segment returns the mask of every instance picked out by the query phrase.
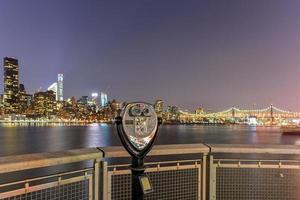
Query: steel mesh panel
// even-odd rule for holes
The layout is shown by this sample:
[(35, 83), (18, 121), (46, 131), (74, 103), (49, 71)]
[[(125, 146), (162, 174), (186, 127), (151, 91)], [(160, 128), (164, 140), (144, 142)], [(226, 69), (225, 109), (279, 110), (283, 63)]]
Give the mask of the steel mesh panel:
[(49, 188), (32, 192), (31, 192), (24, 194), (3, 199), (4, 200), (88, 200), (89, 198), (89, 181), (87, 180), (82, 180), (84, 181), (80, 181)]
[[(194, 168), (190, 169), (170, 170), (165, 171), (153, 172), (148, 172), (147, 174), (150, 178), (151, 182), (154, 192), (149, 194), (145, 195), (145, 200), (194, 200), (198, 199), (198, 178), (200, 174), (198, 172), (198, 168)], [(131, 174), (119, 174), (117, 175), (112, 175), (111, 184), (111, 200), (131, 200)]]
[(216, 173), (216, 196), (218, 200), (300, 200), (300, 170), (294, 169), (279, 169), (245, 168), (217, 168)]

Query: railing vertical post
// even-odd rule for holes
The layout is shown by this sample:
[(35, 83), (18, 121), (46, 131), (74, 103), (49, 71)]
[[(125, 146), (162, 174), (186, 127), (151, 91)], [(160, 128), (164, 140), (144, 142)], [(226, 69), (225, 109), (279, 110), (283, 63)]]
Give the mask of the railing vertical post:
[(108, 195), (108, 187), (111, 187), (108, 184), (108, 171), (107, 162), (103, 161), (102, 161), (100, 163), (100, 185), (101, 183), (100, 192), (100, 200), (109, 200)]
[(209, 200), (216, 200), (216, 166), (214, 164), (214, 160), (212, 155), (210, 155), (209, 160)]
[[(201, 170), (202, 168), (201, 177), (202, 177), (201, 184), (201, 188), (199, 192), (201, 192), (201, 198), (202, 200), (206, 200), (206, 186), (207, 178), (206, 180), (207, 166), (207, 154), (205, 154), (207, 153), (203, 154), (202, 159), (202, 163)], [(199, 175), (200, 177), (200, 174)], [(200, 194), (199, 195), (200, 197)]]
[[(93, 178), (90, 178), (88, 179), (89, 183), (89, 198), (87, 199), (92, 200), (93, 200), (94, 196), (93, 189), (94, 191), (93, 187), (94, 183), (93, 185)], [(87, 176), (87, 174), (84, 175)]]
[(99, 175), (100, 171), (100, 159), (96, 159), (95, 161), (94, 159), (94, 188), (93, 186), (94, 190), (94, 200), (100, 200), (99, 197), (99, 186), (100, 182), (99, 180), (100, 176), (99, 178), (100, 174)]

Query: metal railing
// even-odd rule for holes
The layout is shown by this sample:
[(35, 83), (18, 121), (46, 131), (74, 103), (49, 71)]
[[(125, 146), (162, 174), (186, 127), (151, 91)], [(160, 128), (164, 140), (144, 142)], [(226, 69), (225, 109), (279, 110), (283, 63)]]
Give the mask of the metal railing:
[[(150, 151), (146, 165), (147, 167), (146, 172), (151, 180), (154, 191), (155, 192), (145, 195), (146, 200), (151, 199), (156, 200), (161, 199), (165, 200), (184, 199), (205, 199), (206, 189), (206, 180), (205, 176), (206, 168), (206, 156), (210, 149), (205, 144), (185, 144), (183, 145), (157, 145)], [(128, 159), (126, 164), (111, 164), (106, 161), (103, 162), (105, 174), (103, 185), (107, 185), (103, 191), (103, 199), (108, 200), (131, 200), (131, 172), (129, 169)], [(104, 153), (104, 158), (125, 158), (129, 156), (127, 152), (121, 147), (106, 147), (101, 149)]]
[(12, 173), (23, 171), (33, 170), (37, 170), (41, 168), (45, 168), (87, 161), (93, 161), (93, 168), (87, 168), (58, 173), (51, 175), (46, 175), (33, 178), (27, 178), (24, 180), (16, 180), (8, 183), (4, 183), (0, 184), (0, 199), (5, 199), (9, 200), (16, 199), (75, 199), (99, 199), (99, 173), (100, 161), (102, 157), (102, 152), (95, 148), (88, 149), (82, 149), (59, 152), (34, 154), (16, 156), (0, 157), (0, 173), (10, 176), (10, 174), (17, 179), (19, 175), (13, 174)]
[[(299, 156), (300, 150), (299, 146), (283, 145), (210, 145), (209, 172), (209, 200), (237, 200), (241, 199), (262, 200), (268, 199), (277, 200), (295, 200), (300, 199), (300, 194), (299, 190), (300, 186), (300, 161)], [(220, 158), (214, 158), (214, 155), (222, 153), (231, 154), (241, 158), (221, 158), (227, 156), (215, 156)], [(260, 158), (248, 158), (244, 154), (253, 156), (254, 155)]]
[[(158, 145), (153, 148), (146, 160), (147, 168), (146, 172), (151, 180), (154, 192), (146, 195), (144, 199), (163, 200), (193, 200), (222, 200), (249, 199), (253, 200), (268, 199), (288, 200), (300, 199), (300, 151), (300, 147), (292, 145), (236, 145), (206, 144), (182, 144), (180, 145)], [(18, 180), (7, 181), (0, 178), (0, 199), (50, 199), (65, 199), (76, 199), (131, 200), (131, 193), (130, 162), (128, 153), (121, 147), (103, 147), (57, 152), (4, 157), (0, 157), (0, 177), (13, 177)], [(47, 169), (55, 167), (44, 174), (28, 178), (19, 177), (19, 172), (37, 171), (41, 169)], [(74, 169), (75, 164), (83, 162), (78, 169)], [(60, 168), (67, 165), (72, 165), (65, 168)]]

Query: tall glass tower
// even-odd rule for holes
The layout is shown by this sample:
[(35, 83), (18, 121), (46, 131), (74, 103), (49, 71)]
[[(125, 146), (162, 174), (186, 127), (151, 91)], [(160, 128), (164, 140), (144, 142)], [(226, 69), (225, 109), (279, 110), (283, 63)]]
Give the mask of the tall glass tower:
[(107, 94), (103, 92), (101, 92), (101, 106), (103, 107), (107, 105), (108, 103), (108, 101)]
[(18, 102), (19, 82), (19, 71), (18, 60), (14, 58), (5, 57), (4, 60), (3, 64), (4, 68), (4, 98), (3, 96), (5, 111), (7, 113), (16, 113), (18, 110)]
[(57, 90), (57, 93), (58, 101), (63, 101), (63, 74), (58, 74)]

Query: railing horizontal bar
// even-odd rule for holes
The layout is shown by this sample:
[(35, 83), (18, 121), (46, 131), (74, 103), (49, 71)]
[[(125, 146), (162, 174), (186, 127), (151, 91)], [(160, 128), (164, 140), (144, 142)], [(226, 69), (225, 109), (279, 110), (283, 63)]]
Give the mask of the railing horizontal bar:
[[(154, 146), (152, 150), (150, 151), (148, 155), (151, 156), (169, 155), (188, 154), (194, 154), (201, 153), (199, 154), (208, 153), (209, 149), (206, 145), (202, 144), (173, 144), (171, 145), (158, 145)], [(100, 148), (104, 153), (104, 157), (106, 158), (119, 157), (129, 157), (129, 155), (125, 149), (123, 147), (119, 146), (113, 146), (109, 147), (102, 147)]]
[[(106, 158), (128, 157), (129, 155), (122, 146), (112, 146), (111, 147), (93, 148), (81, 149), (48, 153), (42, 153), (22, 155), (2, 157), (0, 157), (0, 174), (3, 173), (46, 167), (64, 164), (79, 162), (89, 160), (100, 159), (104, 156)], [(220, 153), (233, 153), (242, 154), (246, 153), (251, 154), (291, 154), (293, 155), (300, 154), (300, 146), (292, 145), (259, 145), (237, 144), (176, 144), (172, 145), (157, 145), (150, 151), (149, 155), (152, 156), (173, 155), (186, 154), (197, 154)]]
[[(146, 168), (145, 172), (154, 172), (165, 171), (178, 170), (193, 169), (197, 168), (201, 168), (201, 165), (196, 165), (198, 166), (192, 165), (182, 165), (178, 166), (166, 166), (158, 168), (156, 167)], [(111, 171), (107, 172), (111, 175), (131, 174), (131, 170), (127, 169), (123, 169), (121, 170)]]
[(243, 164), (237, 165), (239, 164), (219, 164), (221, 165), (215, 164), (218, 168), (253, 168), (270, 169), (300, 169), (300, 166), (298, 165), (284, 165), (266, 164), (260, 164), (262, 165), (254, 164)]
[(239, 144), (207, 144), (210, 148), (210, 153), (228, 153), (249, 154), (284, 154), (291, 155), (300, 154), (300, 146), (294, 145), (259, 145)]
[[(198, 162), (196, 163), (201, 162), (203, 161), (201, 159), (197, 159), (195, 160), (186, 160), (170, 161), (154, 162), (148, 162), (144, 164), (147, 166), (153, 165), (168, 164), (172, 164), (181, 163), (179, 164), (185, 163)], [(123, 167), (127, 167), (131, 165), (129, 164), (121, 164), (117, 165), (111, 165), (107, 166), (110, 168)]]
[(4, 184), (1, 184), (0, 187), (7, 187), (7, 186), (19, 184), (32, 182), (35, 181), (47, 179), (56, 177), (69, 175), (83, 172), (93, 171), (93, 168), (85, 168), (87, 169), (78, 170), (69, 172), (61, 173), (45, 176), (29, 179), (13, 182), (8, 183)]
[(21, 155), (14, 156), (0, 157), (0, 174), (5, 173), (24, 170), (31, 169), (46, 167), (58, 165), (78, 162), (97, 159), (102, 158), (102, 152), (95, 148), (88, 148), (84, 149), (80, 149), (56, 152), (44, 153), (40, 153)]
[(273, 160), (267, 160), (263, 159), (265, 160), (257, 159), (214, 159), (214, 162), (219, 162), (217, 161), (224, 162), (260, 162), (258, 161), (265, 162), (280, 162), (285, 163), (283, 162), (296, 163), (300, 163), (300, 160), (277, 160), (279, 159)]

